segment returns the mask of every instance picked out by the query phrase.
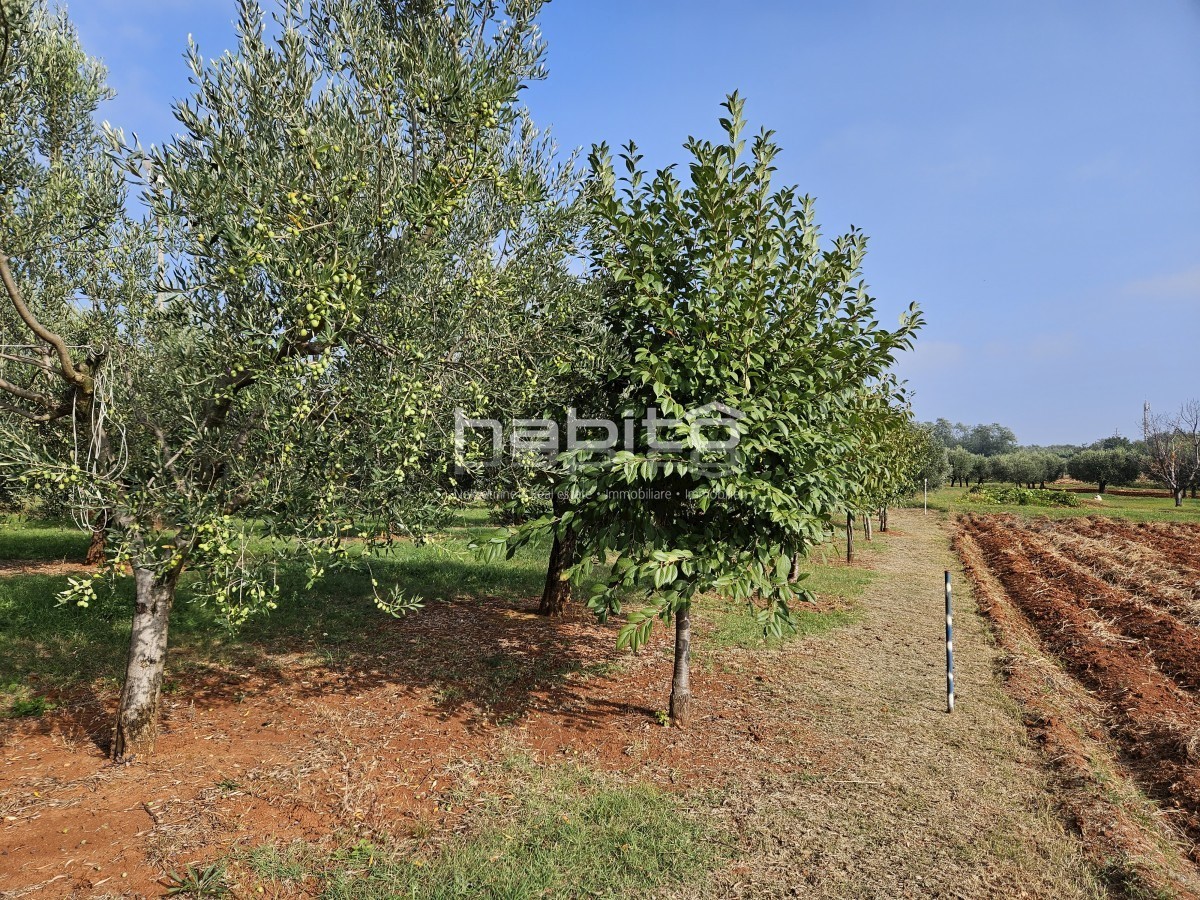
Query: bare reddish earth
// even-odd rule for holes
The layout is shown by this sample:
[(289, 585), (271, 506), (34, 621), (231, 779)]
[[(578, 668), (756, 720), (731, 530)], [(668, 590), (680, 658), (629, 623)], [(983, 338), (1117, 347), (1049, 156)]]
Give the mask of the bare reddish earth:
[(482, 772), (490, 763), (520, 751), (543, 761), (578, 757), (601, 769), (634, 772), (670, 787), (675, 781), (718, 785), (750, 759), (768, 765), (777, 747), (797, 741), (795, 722), (773, 720), (753, 698), (767, 676), (751, 667), (735, 673), (700, 670), (693, 674), (697, 722), (687, 731), (661, 727), (655, 712), (665, 707), (671, 669), (662, 628), (638, 657), (614, 652), (615, 625), (599, 626), (586, 613), (555, 623), (499, 600), (442, 602), (402, 620), (381, 622), (370, 646), (355, 646), (327, 665), (306, 656), (270, 659), (259, 671), (214, 673), (185, 680), (165, 700), (164, 726), (156, 756), (123, 765), (110, 764), (105, 753), (115, 698), (82, 692), (40, 719), (8, 723), (0, 737), (0, 891), (34, 888), (37, 896), (87, 896), (94, 892), (160, 896), (166, 872), (272, 840), (344, 840), (348, 834), (446, 833), (487, 788)]
[(1196, 874), (1173, 863), (1169, 833), (1166, 840), (1123, 802), (1123, 798), (1097, 776), (1096, 767), (1107, 735), (1093, 724), (1090, 696), (1069, 690), (1049, 660), (1029, 651), (1029, 641), (1037, 641), (1036, 633), (1020, 613), (1015, 611), (972, 538), (962, 528), (955, 534), (954, 545), (966, 574), (974, 584), (974, 595), (980, 609), (997, 628), (994, 633), (1004, 654), (1003, 674), (1007, 690), (1019, 702), (1028, 734), (1050, 764), (1057, 798), (1064, 814), (1079, 835), (1084, 848), (1096, 869), (1102, 871), (1119, 862), (1151, 896), (1156, 892), (1180, 898), (1198, 897)]
[[(1113, 565), (1113, 560), (1096, 559), (1088, 544), (1075, 541), (1055, 546), (1055, 534), (1103, 536), (1111, 548), (1141, 548), (1137, 554), (1126, 557), (1128, 567), (1169, 567), (1185, 582), (1197, 583), (1200, 573), (1187, 549), (1188, 528), (1137, 525), (1099, 518), (1078, 522), (1030, 522), (1011, 516), (966, 516), (961, 523), (962, 533), (978, 551), (980, 563), (1002, 588), (1007, 599), (1032, 626), (1046, 649), (1103, 704), (1108, 737), (1121, 748), (1123, 760), (1148, 792), (1175, 812), (1172, 820), (1194, 842), (1200, 837), (1200, 629), (1163, 609), (1159, 602), (1119, 586), (1137, 576), (1119, 572), (1098, 575)], [(1172, 602), (1183, 604), (1187, 597), (1176, 583)]]

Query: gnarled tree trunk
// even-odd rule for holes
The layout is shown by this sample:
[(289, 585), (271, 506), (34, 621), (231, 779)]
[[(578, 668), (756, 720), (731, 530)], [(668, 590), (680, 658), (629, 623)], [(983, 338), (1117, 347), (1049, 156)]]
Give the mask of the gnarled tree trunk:
[(107, 545), (106, 532), (102, 525), (94, 525), (92, 531), (88, 549), (85, 558), (85, 564), (91, 566), (97, 566), (104, 563)]
[(686, 725), (689, 717), (692, 694), (690, 688), (690, 646), (692, 629), (691, 622), (691, 605), (687, 604), (675, 612), (676, 630), (674, 669), (669, 714), (672, 723), (678, 726)]
[(111, 750), (112, 759), (119, 761), (150, 754), (154, 751), (158, 728), (159, 706), (167, 650), (169, 621), (178, 575), (160, 576), (147, 568), (134, 568), (136, 596), (126, 673), (116, 720)]

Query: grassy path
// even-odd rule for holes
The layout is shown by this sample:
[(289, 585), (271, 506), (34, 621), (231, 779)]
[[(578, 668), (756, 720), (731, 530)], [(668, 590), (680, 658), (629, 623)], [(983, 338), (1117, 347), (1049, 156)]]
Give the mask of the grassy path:
[[(772, 670), (783, 691), (777, 701), (791, 705), (796, 719), (797, 746), (775, 771), (752, 772), (714, 812), (738, 839), (737, 862), (705, 888), (708, 896), (913, 897), (1104, 897), (1074, 837), (1067, 833), (1053, 807), (1044, 770), (995, 674), (998, 655), (958, 569), (938, 514), (897, 510), (884, 552), (862, 554), (879, 575), (866, 590), (860, 620), (827, 636), (795, 643), (778, 652)], [(954, 715), (945, 713), (942, 572), (947, 567), (956, 575), (956, 649), (958, 704)]]

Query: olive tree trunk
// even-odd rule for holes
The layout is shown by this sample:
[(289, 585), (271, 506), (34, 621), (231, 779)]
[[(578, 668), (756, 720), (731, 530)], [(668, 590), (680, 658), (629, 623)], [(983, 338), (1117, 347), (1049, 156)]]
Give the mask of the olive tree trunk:
[(107, 542), (106, 541), (106, 533), (103, 528), (93, 528), (87, 552), (85, 558), (85, 564), (91, 566), (99, 565), (104, 561)]
[(692, 695), (690, 687), (690, 648), (692, 628), (691, 619), (691, 605), (687, 604), (675, 612), (676, 630), (674, 668), (669, 713), (671, 721), (674, 725), (685, 726), (689, 718)]
[(111, 749), (112, 758), (119, 761), (153, 753), (157, 734), (160, 701), (168, 641), (168, 625), (176, 589), (177, 575), (161, 576), (149, 569), (135, 568), (135, 603), (126, 672), (117, 715)]

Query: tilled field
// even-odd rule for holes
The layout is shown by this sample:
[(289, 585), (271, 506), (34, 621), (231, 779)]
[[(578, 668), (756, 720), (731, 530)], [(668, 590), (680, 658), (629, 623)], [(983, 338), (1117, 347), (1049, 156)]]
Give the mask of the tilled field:
[(958, 548), (970, 573), (998, 584), (1012, 608), (1031, 625), (1041, 644), (1099, 703), (1107, 738), (1118, 750), (1117, 756), (1147, 794), (1159, 800), (1173, 822), (1192, 842), (1200, 841), (1200, 527), (1189, 524), (1133, 523), (1101, 517), (1029, 520), (1007, 515), (968, 515), (960, 521)]

